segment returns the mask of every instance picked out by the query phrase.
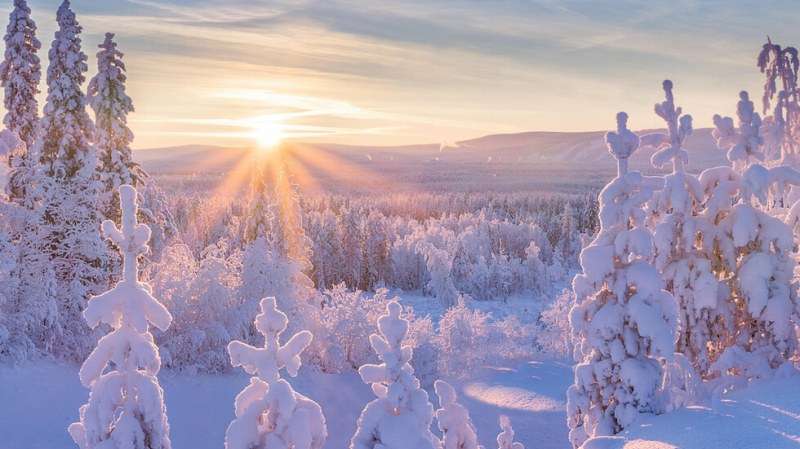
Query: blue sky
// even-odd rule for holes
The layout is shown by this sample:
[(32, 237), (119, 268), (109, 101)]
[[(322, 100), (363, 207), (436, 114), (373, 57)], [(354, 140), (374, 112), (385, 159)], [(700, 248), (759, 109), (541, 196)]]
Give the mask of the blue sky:
[[(768, 33), (777, 44), (800, 45), (800, 30), (792, 20), (797, 2), (691, 1), (562, 1), (477, 0), (402, 1), (210, 0), (72, 0), (72, 4), (84, 29), (84, 48), (94, 66), (96, 47), (105, 31), (114, 31), (128, 67), (128, 88), (138, 111), (130, 119), (138, 148), (195, 143), (238, 145), (250, 143), (255, 128), (280, 126), (284, 134), (299, 140), (382, 145), (452, 141), (501, 132), (602, 130), (613, 128), (616, 111), (627, 110), (633, 129), (661, 126), (651, 107), (662, 99), (661, 82), (665, 77), (674, 80), (676, 102), (695, 117), (696, 126), (710, 126), (712, 114), (732, 115), (739, 90), (748, 89), (754, 99), (760, 98), (763, 77), (755, 65), (756, 56)], [(49, 48), (54, 30), (56, 0), (29, 0), (44, 49)], [(4, 2), (3, 17), (11, 8)]]

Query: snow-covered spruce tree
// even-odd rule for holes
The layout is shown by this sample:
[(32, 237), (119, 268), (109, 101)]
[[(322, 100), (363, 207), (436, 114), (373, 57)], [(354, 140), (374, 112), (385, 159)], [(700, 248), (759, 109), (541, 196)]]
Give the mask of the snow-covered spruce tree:
[(800, 185), (800, 173), (784, 166), (768, 169), (758, 164), (752, 164), (741, 177), (726, 166), (704, 171), (699, 178), (707, 199), (706, 217), (713, 224), (715, 232), (704, 238), (703, 247), (707, 249), (716, 275), (725, 284), (724, 296), (729, 312), (724, 318), (727, 333), (718, 350), (720, 354), (711, 366), (711, 373), (722, 376), (721, 385), (725, 387), (742, 385), (746, 380), (772, 377), (777, 369), (791, 369), (790, 359), (798, 346), (794, 323), (798, 321), (796, 289), (791, 283), (796, 262), (792, 256), (793, 239), (790, 228), (780, 220), (753, 206), (750, 198), (766, 199), (766, 190), (778, 183)]
[(456, 391), (451, 385), (438, 379), (434, 384), (434, 389), (439, 399), (440, 407), (434, 412), (439, 428), (442, 433), (442, 449), (483, 449), (477, 442), (476, 430), (469, 415), (468, 410), (461, 404), (456, 401)]
[(144, 175), (139, 166), (132, 159), (130, 144), (134, 137), (127, 125), (127, 117), (134, 109), (131, 98), (125, 92), (126, 68), (122, 59), (123, 55), (117, 48), (113, 33), (106, 33), (104, 42), (98, 46), (102, 50), (97, 53), (98, 72), (89, 82), (87, 94), (89, 103), (95, 114), (95, 123), (94, 142), (99, 155), (101, 166), (101, 180), (108, 195), (104, 196), (101, 201), (101, 209), (106, 218), (113, 220), (117, 219), (119, 214), (118, 197), (112, 193), (121, 185), (126, 184), (136, 187), (143, 185)]
[(296, 376), (301, 363), (300, 354), (311, 342), (312, 334), (305, 330), (293, 335), (282, 347), (279, 341), (281, 334), (287, 329), (288, 317), (276, 308), (276, 301), (273, 296), (261, 300), (261, 312), (255, 319), (256, 328), (265, 336), (264, 348), (256, 348), (238, 341), (230, 342), (228, 349), (233, 366), (241, 366), (248, 373), (253, 375), (248, 386), (235, 399), (235, 418), (228, 427), (225, 439), (225, 449), (322, 449), (327, 437), (327, 430), (321, 408), (317, 403), (294, 391), (291, 385), (280, 376), (280, 370), (285, 368), (292, 377)]
[[(10, 340), (13, 351), (20, 356), (16, 361), (32, 356), (37, 352), (41, 354), (52, 354), (55, 342), (60, 339), (62, 332), (56, 299), (55, 275), (45, 243), (44, 237), (45, 233), (40, 221), (40, 211), (9, 203), (1, 203), (0, 214), (14, 244), (16, 257), (15, 269), (11, 278), (4, 284), (14, 287), (9, 290), (10, 296), (8, 300), (10, 311), (8, 322), (12, 329)], [(19, 155), (24, 149), (24, 144), (13, 131), (5, 130), (0, 133), (0, 154)], [(12, 169), (11, 179), (18, 172)], [(6, 193), (8, 186), (3, 186), (2, 191)], [(9, 147), (19, 146), (16, 150)], [(1, 164), (0, 172), (4, 171)]]
[(70, 5), (69, 0), (64, 0), (57, 12), (58, 29), (49, 52), (49, 65), (47, 73), (48, 94), (41, 123), (42, 134), (40, 143), (42, 156), (46, 164), (47, 175), (62, 180), (71, 180), (84, 165), (96, 163), (96, 159), (90, 154), (94, 152), (90, 143), (94, 128), (86, 109), (86, 99), (81, 87), (85, 79), (85, 73), (88, 69), (86, 56), (81, 49), (81, 40), (79, 36), (82, 30)]
[(48, 192), (41, 219), (37, 225), (40, 239), (35, 245), (50, 258), (49, 265), (56, 277), (56, 301), (59, 311), (59, 318), (62, 334), (55, 343), (53, 355), (74, 359), (84, 359), (95, 342), (95, 337), (80, 323), (80, 317), (89, 297), (107, 287), (111, 273), (106, 270), (110, 256), (108, 247), (103, 241), (96, 225), (100, 220), (95, 201), (97, 189), (95, 165), (90, 163), (81, 168), (72, 179), (62, 184), (56, 183)]
[(410, 363), (412, 356), (412, 348), (402, 344), (408, 330), (408, 321), (400, 317), (402, 308), (398, 302), (392, 301), (387, 304), (387, 314), (378, 319), (378, 327), (380, 334), (371, 334), (370, 339), (371, 345), (383, 362), (379, 365), (367, 364), (358, 369), (364, 382), (372, 384), (372, 390), (378, 398), (367, 404), (358, 421), (356, 431), (351, 441), (350, 449), (431, 449), (440, 447), (440, 443), (430, 430), (433, 414), (433, 407), (429, 401), (427, 393), (422, 389)]
[(524, 449), (524, 446), (518, 442), (514, 442), (514, 437), (515, 433), (510, 423), (510, 419), (506, 415), (501, 415), (499, 420), (502, 431), (497, 437), (498, 449)]
[(692, 365), (703, 375), (707, 375), (711, 361), (710, 348), (718, 345), (719, 334), (715, 328), (718, 324), (719, 313), (717, 309), (719, 284), (707, 254), (696, 246), (697, 236), (713, 232), (705, 218), (700, 215), (701, 205), (704, 201), (703, 191), (697, 178), (684, 170), (690, 158), (683, 146), (686, 137), (692, 133), (691, 115), (681, 115), (681, 107), (675, 107), (671, 82), (667, 79), (663, 84), (666, 97), (664, 102), (656, 104), (655, 111), (667, 124), (668, 134), (654, 133), (642, 137), (642, 142), (657, 149), (650, 160), (655, 167), (660, 168), (671, 162), (673, 172), (666, 176), (664, 189), (658, 193), (651, 205), (651, 212), (655, 221), (654, 232), (655, 255), (654, 264), (665, 284), (665, 289), (671, 293), (678, 304), (679, 314), (679, 335), (676, 347), (677, 352), (688, 358)]
[(426, 263), (429, 276), (429, 281), (426, 287), (433, 293), (444, 309), (447, 309), (456, 305), (458, 298), (458, 293), (453, 284), (452, 276), (450, 275), (452, 267), (452, 259), (447, 251), (443, 249), (438, 249), (433, 243), (425, 242), (420, 242), (417, 246), (417, 250), (423, 257)]
[(381, 281), (385, 281), (384, 277), (391, 271), (390, 257), (391, 249), (391, 240), (390, 231), (387, 218), (379, 211), (372, 208), (366, 218), (363, 229), (364, 233), (363, 259), (361, 279), (361, 289), (367, 291), (375, 290), (376, 287)]
[(28, 148), (32, 147), (35, 140), (39, 117), (38, 103), (36, 97), (39, 92), (38, 86), (41, 78), (41, 65), (37, 52), (41, 47), (41, 43), (36, 37), (37, 26), (35, 22), (30, 16), (31, 12), (26, 0), (14, 0), (14, 8), (9, 16), (9, 22), (4, 40), (6, 44), (4, 60), (0, 65), (0, 79), (5, 90), (4, 103), (7, 112), (4, 118), (4, 124), (10, 130), (16, 133)]
[(93, 328), (104, 322), (114, 330), (103, 337), (84, 363), (79, 373), (82, 384), (91, 390), (88, 403), (80, 408), (80, 421), (69, 426), (69, 431), (74, 441), (83, 449), (105, 448), (170, 449), (169, 428), (162, 393), (157, 377), (161, 362), (149, 328), (149, 324), (166, 331), (173, 317), (152, 295), (150, 286), (138, 280), (138, 256), (145, 252), (151, 229), (146, 225), (136, 223), (136, 191), (132, 186), (124, 185), (119, 188), (122, 211), (122, 224), (120, 230), (110, 221), (105, 221), (102, 226), (105, 235), (117, 245), (124, 258), (123, 278), (113, 289), (91, 299), (84, 315), (87, 323)]
[(589, 437), (615, 434), (630, 425), (640, 414), (659, 412), (658, 390), (662, 377), (661, 356), (669, 362), (674, 354), (676, 327), (676, 305), (671, 295), (662, 289), (662, 281), (652, 263), (654, 254), (652, 234), (644, 225), (645, 212), (642, 207), (664, 180), (660, 178), (647, 178), (636, 172), (627, 172), (628, 158), (639, 146), (639, 138), (626, 127), (627, 114), (617, 114), (617, 132), (607, 132), (606, 141), (610, 152), (618, 160), (619, 174), (600, 193), (600, 216), (601, 228), (593, 243), (583, 250), (580, 257), (583, 274), (576, 276), (573, 285), (577, 302), (570, 312), (570, 320), (578, 365), (574, 368), (575, 382), (567, 392), (567, 408), (571, 442), (577, 448)]
[(0, 80), (4, 89), (4, 104), (7, 112), (4, 118), (4, 123), (8, 129), (16, 133), (24, 143), (28, 150), (11, 159), (11, 165), (15, 168), (10, 185), (13, 199), (24, 206), (32, 207), (36, 193), (36, 170), (39, 164), (39, 157), (34, 148), (39, 122), (39, 110), (36, 95), (40, 92), (38, 87), (41, 77), (41, 64), (37, 53), (42, 44), (36, 37), (37, 26), (30, 16), (31, 11), (25, 0), (15, 0), (13, 9), (9, 16), (9, 22), (4, 40), (6, 44), (4, 61), (0, 65)]
[[(779, 218), (774, 217), (779, 210), (768, 207), (786, 194), (789, 187), (800, 185), (800, 173), (785, 164), (767, 168), (755, 162), (760, 160), (757, 135), (747, 128), (752, 108), (747, 95), (741, 94), (737, 110), (741, 124), (739, 134), (732, 134), (730, 126), (717, 127), (718, 142), (721, 147), (730, 146), (729, 157), (733, 163), (738, 163), (739, 169), (724, 166), (705, 170), (698, 179), (704, 192), (705, 209), (703, 215), (713, 231), (700, 235), (702, 246), (721, 285), (722, 311), (715, 323), (716, 328), (709, 346), (713, 352), (710, 375), (723, 378), (717, 381), (723, 387), (740, 384), (749, 379), (771, 377), (779, 367), (790, 368), (789, 360), (798, 345), (793, 322), (797, 322), (797, 307), (796, 288), (791, 284), (796, 263), (791, 253), (793, 245), (791, 229)], [(743, 144), (748, 135), (752, 150)]]
[(86, 57), (81, 50), (79, 34), (81, 30), (67, 0), (58, 8), (57, 21), (59, 26), (49, 54), (50, 64), (47, 77), (48, 95), (41, 122), (42, 136), (36, 145), (41, 151), (48, 183), (44, 197), (43, 214), (40, 225), (43, 233), (42, 246), (50, 258), (58, 282), (57, 299), (64, 334), (57, 342), (56, 355), (83, 358), (94, 343), (84, 327), (79, 325), (81, 313), (89, 296), (104, 289), (111, 274), (106, 271), (109, 252), (95, 224), (100, 221), (97, 201), (99, 189), (96, 152), (90, 141), (93, 125), (85, 109), (85, 98), (81, 88), (87, 68)]

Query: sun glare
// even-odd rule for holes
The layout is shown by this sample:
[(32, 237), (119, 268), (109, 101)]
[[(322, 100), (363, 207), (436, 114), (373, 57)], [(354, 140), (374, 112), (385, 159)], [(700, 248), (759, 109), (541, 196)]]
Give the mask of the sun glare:
[(258, 125), (258, 127), (254, 129), (252, 134), (259, 150), (268, 151), (277, 147), (284, 137), (281, 125), (277, 123), (272, 122), (270, 123), (265, 123)]

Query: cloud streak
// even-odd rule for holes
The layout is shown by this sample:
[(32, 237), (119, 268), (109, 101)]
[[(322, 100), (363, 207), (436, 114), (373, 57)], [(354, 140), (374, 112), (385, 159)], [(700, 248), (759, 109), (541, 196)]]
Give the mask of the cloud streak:
[[(487, 133), (538, 130), (593, 130), (613, 127), (614, 113), (625, 108), (631, 115), (631, 127), (648, 128), (656, 124), (651, 105), (661, 97), (660, 80), (670, 76), (676, 83), (677, 101), (694, 116), (698, 126), (708, 125), (712, 113), (731, 114), (739, 89), (758, 90), (763, 82), (753, 62), (768, 29), (776, 42), (800, 45), (800, 30), (785, 25), (782, 12), (794, 6), (789, 0), (766, 5), (698, 1), (650, 2), (623, 0), (617, 2), (501, 0), (460, 0), (376, 2), (364, 0), (191, 0), (95, 2), (77, 0), (72, 3), (85, 30), (84, 41), (87, 54), (93, 55), (104, 31), (115, 31), (129, 70), (129, 89), (138, 111), (131, 119), (138, 148), (188, 143), (210, 139), (235, 145), (247, 144), (246, 129), (271, 120), (281, 122), (298, 137), (361, 144), (403, 144), (419, 142), (457, 141)], [(45, 48), (50, 44), (57, 0), (30, 1)]]

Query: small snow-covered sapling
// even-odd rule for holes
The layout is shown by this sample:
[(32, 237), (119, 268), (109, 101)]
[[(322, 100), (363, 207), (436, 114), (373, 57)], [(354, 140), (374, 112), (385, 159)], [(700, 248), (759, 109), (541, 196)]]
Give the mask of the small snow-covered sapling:
[(442, 433), (442, 449), (483, 449), (483, 447), (478, 445), (476, 431), (466, 407), (456, 401), (456, 390), (449, 384), (441, 380), (437, 380), (434, 384), (435, 391), (439, 399), (440, 409), (436, 410), (434, 414), (438, 423), (438, 427)]
[(248, 373), (254, 375), (249, 384), (235, 399), (235, 418), (228, 427), (225, 439), (225, 449), (319, 449), (324, 445), (327, 435), (325, 420), (320, 407), (317, 403), (294, 391), (291, 385), (280, 376), (280, 370), (285, 369), (293, 377), (297, 375), (301, 363), (300, 354), (311, 343), (312, 335), (307, 329), (291, 337), (287, 343), (281, 345), (279, 340), (288, 323), (288, 317), (276, 307), (275, 297), (261, 299), (261, 312), (255, 319), (256, 329), (265, 336), (264, 348), (257, 348), (238, 341), (230, 342), (228, 349), (233, 366), (240, 366)]
[(363, 381), (372, 384), (372, 390), (377, 397), (365, 407), (358, 421), (357, 428), (350, 445), (350, 449), (432, 449), (439, 448), (441, 444), (430, 430), (433, 417), (433, 407), (430, 403), (426, 392), (422, 389), (410, 363), (412, 356), (412, 347), (402, 344), (408, 330), (408, 321), (401, 317), (402, 308), (398, 302), (392, 301), (387, 304), (387, 314), (378, 319), (378, 327), (380, 334), (371, 334), (370, 341), (382, 362), (378, 365), (372, 364), (363, 365), (358, 371)]
[(149, 323), (165, 331), (173, 320), (167, 309), (152, 296), (150, 285), (138, 281), (137, 256), (145, 251), (151, 230), (145, 225), (136, 223), (136, 191), (132, 186), (124, 185), (119, 188), (122, 211), (122, 227), (118, 228), (110, 221), (105, 221), (102, 227), (105, 235), (117, 245), (124, 258), (123, 279), (112, 290), (90, 299), (83, 316), (92, 329), (101, 323), (109, 324), (114, 330), (101, 338), (93, 352), (88, 356), (79, 373), (82, 384), (91, 390), (88, 404), (80, 408), (80, 421), (69, 426), (69, 431), (74, 441), (83, 449), (119, 447), (134, 449), (170, 449), (169, 426), (163, 401), (163, 394), (156, 377), (161, 363), (157, 348), (149, 331)]
[(510, 423), (510, 419), (506, 415), (501, 415), (499, 419), (500, 425), (502, 430), (497, 437), (498, 449), (524, 449), (524, 446), (518, 442), (514, 442), (514, 437), (515, 433), (513, 428)]

